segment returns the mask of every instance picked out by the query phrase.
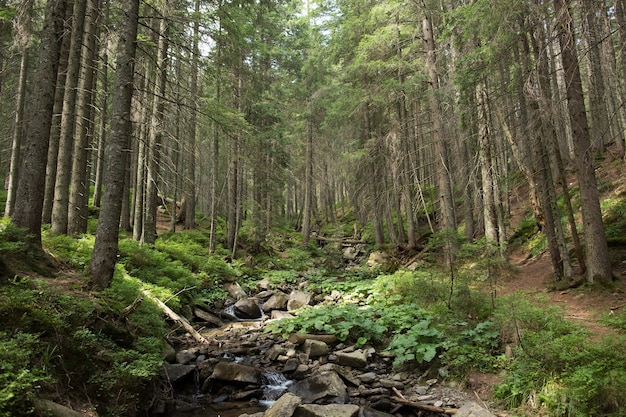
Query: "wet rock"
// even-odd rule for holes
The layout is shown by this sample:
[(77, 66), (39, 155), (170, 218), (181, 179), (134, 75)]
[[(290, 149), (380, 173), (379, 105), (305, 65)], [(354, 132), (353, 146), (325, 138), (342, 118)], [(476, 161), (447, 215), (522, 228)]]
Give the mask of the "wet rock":
[(283, 292), (277, 292), (271, 296), (262, 306), (262, 310), (265, 312), (269, 312), (275, 310), (284, 310), (287, 308), (287, 304), (289, 300), (289, 296)]
[(300, 365), (299, 359), (295, 358), (289, 358), (285, 363), (283, 367), (283, 372), (287, 372), (288, 373), (296, 371)]
[(353, 404), (331, 404), (327, 405), (309, 404), (305, 404), (298, 407), (292, 417), (326, 417), (330, 416), (335, 417), (357, 417), (359, 413), (360, 407)]
[(459, 409), (455, 415), (457, 417), (495, 417), (495, 415), (490, 412), (474, 402), (468, 402)]
[(302, 400), (300, 397), (291, 393), (286, 393), (279, 398), (273, 405), (264, 412), (263, 417), (291, 417), (294, 413), (297, 407), (301, 404)]
[(246, 319), (257, 319), (261, 318), (262, 314), (260, 309), (255, 300), (249, 298), (241, 299), (235, 303), (235, 309), (239, 318)]
[(256, 288), (260, 290), (269, 290), (271, 284), (269, 279), (268, 278), (264, 278), (256, 283)]
[(329, 346), (321, 340), (306, 339), (303, 345), (303, 350), (310, 358), (323, 356), (329, 353)]
[(172, 364), (168, 364), (163, 366), (163, 371), (171, 383), (175, 383), (191, 373), (196, 369), (195, 365)]
[(287, 305), (287, 310), (292, 311), (296, 310), (311, 303), (312, 295), (308, 293), (299, 290), (295, 290), (290, 293), (289, 298)]
[(241, 382), (250, 383), (260, 385), (261, 383), (261, 372), (257, 369), (255, 367), (238, 363), (226, 362), (219, 362), (215, 367), (210, 378), (219, 380)]
[(356, 350), (353, 352), (336, 352), (336, 360), (338, 364), (355, 368), (365, 368), (367, 365), (367, 359), (365, 353), (361, 350)]
[(325, 372), (317, 373), (293, 384), (289, 388), (289, 392), (296, 394), (301, 398), (303, 402), (309, 403), (324, 398), (327, 402), (334, 403), (346, 403), (349, 399), (346, 385), (336, 372)]

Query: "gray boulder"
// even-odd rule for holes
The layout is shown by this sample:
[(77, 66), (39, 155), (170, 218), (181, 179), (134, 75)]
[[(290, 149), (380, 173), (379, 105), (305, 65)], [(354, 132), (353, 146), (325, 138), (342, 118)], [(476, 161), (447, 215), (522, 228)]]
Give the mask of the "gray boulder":
[(290, 293), (289, 298), (287, 305), (287, 310), (290, 311), (296, 310), (302, 307), (310, 304), (312, 299), (312, 295), (308, 293), (299, 290), (295, 290)]
[(367, 364), (367, 358), (365, 354), (362, 350), (357, 350), (353, 352), (336, 352), (336, 360), (338, 364), (355, 368), (365, 368)]
[(305, 353), (311, 358), (318, 357), (328, 354), (330, 349), (328, 345), (324, 342), (319, 340), (307, 339), (304, 343), (302, 348)]
[(237, 382), (250, 383), (260, 385), (261, 383), (261, 373), (259, 370), (252, 366), (231, 362), (219, 362), (215, 367), (210, 378), (220, 380)]
[(275, 310), (285, 310), (287, 306), (289, 300), (289, 296), (284, 293), (279, 291), (272, 295), (262, 306), (262, 310), (265, 312), (269, 312)]
[(303, 402), (310, 403), (323, 398), (328, 402), (342, 404), (348, 402), (349, 398), (346, 385), (336, 372), (329, 371), (315, 374), (293, 384), (289, 387), (288, 391), (295, 394), (302, 399)]
[(495, 415), (490, 412), (476, 403), (474, 402), (469, 402), (464, 405), (459, 409), (455, 415), (457, 417), (495, 417)]
[(262, 314), (260, 309), (255, 300), (248, 298), (244, 298), (236, 302), (234, 306), (238, 317), (244, 319), (257, 319), (261, 318)]
[(331, 404), (327, 405), (309, 404), (303, 404), (298, 407), (292, 417), (326, 417), (330, 416), (335, 417), (354, 417), (358, 416), (360, 408), (359, 406), (352, 404)]
[(302, 400), (298, 396), (291, 393), (285, 393), (269, 408), (264, 412), (263, 417), (291, 417), (294, 413), (297, 407), (301, 404)]

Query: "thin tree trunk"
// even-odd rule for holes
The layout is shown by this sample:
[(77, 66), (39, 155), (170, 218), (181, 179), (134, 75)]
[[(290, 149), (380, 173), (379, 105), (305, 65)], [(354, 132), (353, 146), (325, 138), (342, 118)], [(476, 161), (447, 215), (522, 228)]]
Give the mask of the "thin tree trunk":
[(89, 154), (88, 148), (93, 131), (94, 121), (93, 100), (94, 102), (96, 55), (98, 22), (99, 18), (100, 0), (88, 0), (88, 7), (85, 22), (85, 40), (83, 46), (81, 70), (77, 103), (76, 132), (72, 162), (71, 179), (71, 189), (69, 197), (68, 234), (74, 236), (86, 232), (88, 223), (88, 201), (90, 189), (89, 184), (88, 158)]
[(76, 116), (76, 105), (81, 64), (82, 46), (87, 0), (75, 0), (73, 12), (72, 29), (68, 62), (68, 67), (63, 102), (63, 109), (61, 117), (61, 130), (54, 195), (51, 223), (51, 233), (56, 234), (67, 234), (68, 228), (69, 187), (70, 187), (73, 150), (75, 136)]
[(17, 96), (16, 109), (12, 137), (11, 155), (9, 172), (7, 196), (4, 215), (7, 217), (13, 215), (15, 197), (18, 181), (21, 145), (23, 140), (24, 117), (26, 90), (26, 84), (28, 69), (29, 48), (25, 48), (22, 52), (20, 63), (20, 70), (16, 98)]
[[(441, 111), (437, 96), (439, 87), (436, 63), (436, 53), (432, 23), (427, 16), (422, 19), (422, 25), (426, 55), (426, 63), (429, 81), (429, 100), (432, 128), (435, 164), (437, 199), (441, 215), (443, 229), (452, 234), (456, 233), (456, 224), (454, 203), (452, 186), (449, 171), (449, 164), (441, 117)], [(454, 237), (447, 237), (445, 262), (448, 266), (454, 262), (457, 249)]]
[(183, 183), (188, 185), (185, 189), (186, 200), (185, 229), (193, 229), (195, 225), (196, 195), (196, 181), (195, 177), (196, 165), (195, 157), (196, 153), (197, 117), (197, 97), (199, 97), (198, 75), (199, 71), (199, 57), (200, 53), (199, 49), (200, 27), (199, 17), (200, 11), (200, 0), (195, 0), (195, 14), (193, 28), (193, 52), (191, 67), (191, 115), (189, 137), (189, 151), (187, 163), (187, 177)]
[(159, 25), (159, 37), (157, 47), (157, 74), (155, 90), (153, 98), (151, 121), (149, 129), (146, 194), (146, 201), (144, 211), (144, 218), (141, 243), (153, 245), (156, 241), (157, 233), (157, 216), (159, 172), (161, 157), (162, 136), (164, 129), (164, 112), (168, 63), (168, 24), (167, 20), (170, 4), (166, 1), (162, 18)]
[[(101, 80), (100, 82), (102, 90), (100, 96), (99, 120), (98, 137), (98, 142), (96, 154), (96, 167), (93, 202), (94, 206), (100, 207), (102, 194), (102, 182), (104, 151), (107, 139), (108, 98), (108, 66), (109, 62), (108, 55), (108, 39), (106, 39), (103, 46), (103, 53), (100, 66)], [(108, 1), (106, 4), (106, 15), (108, 18)]]
[(105, 152), (105, 167), (103, 182), (105, 189), (99, 219), (94, 247), (89, 267), (92, 282), (95, 287), (102, 289), (108, 288), (112, 281), (118, 249), (118, 233), (124, 186), (124, 172), (126, 168), (127, 150), (129, 146), (131, 137), (131, 126), (130, 115), (133, 90), (134, 70), (139, 7), (139, 0), (128, 0), (122, 3), (124, 14), (118, 49), (118, 56), (112, 106), (111, 132), (110, 139)]

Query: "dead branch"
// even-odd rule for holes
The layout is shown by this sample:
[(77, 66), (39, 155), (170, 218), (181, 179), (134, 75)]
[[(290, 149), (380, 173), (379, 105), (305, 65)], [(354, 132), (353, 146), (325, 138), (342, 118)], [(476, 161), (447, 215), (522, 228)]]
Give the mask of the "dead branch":
[(162, 309), (166, 315), (176, 322), (182, 325), (185, 330), (197, 341), (200, 343), (207, 344), (208, 340), (198, 333), (185, 318), (180, 316), (177, 314), (161, 301), (155, 297), (151, 295), (145, 290), (143, 290), (143, 294), (158, 305)]

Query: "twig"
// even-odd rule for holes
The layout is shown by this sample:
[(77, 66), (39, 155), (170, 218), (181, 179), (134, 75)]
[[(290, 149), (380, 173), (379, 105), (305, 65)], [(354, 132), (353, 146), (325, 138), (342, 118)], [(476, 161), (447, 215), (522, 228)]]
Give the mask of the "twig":
[(397, 395), (391, 398), (398, 403), (404, 405), (421, 410), (452, 415), (456, 414), (458, 410), (453, 408), (448, 408), (438, 407), (420, 402), (411, 401), (406, 399), (395, 387), (392, 387), (393, 392)]

